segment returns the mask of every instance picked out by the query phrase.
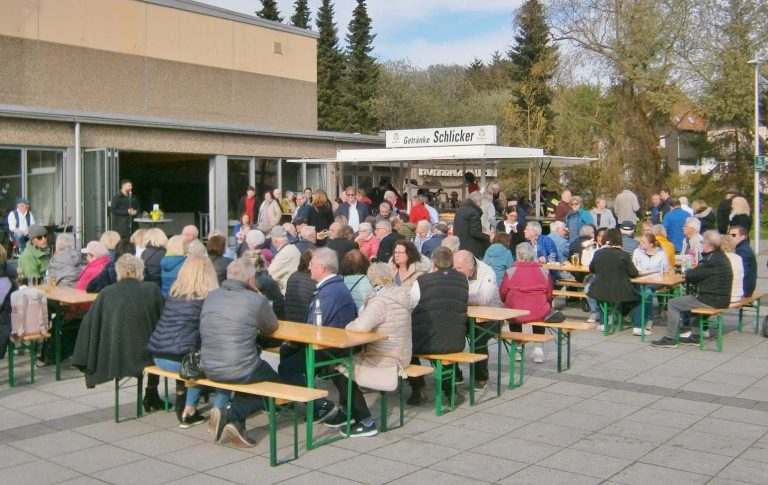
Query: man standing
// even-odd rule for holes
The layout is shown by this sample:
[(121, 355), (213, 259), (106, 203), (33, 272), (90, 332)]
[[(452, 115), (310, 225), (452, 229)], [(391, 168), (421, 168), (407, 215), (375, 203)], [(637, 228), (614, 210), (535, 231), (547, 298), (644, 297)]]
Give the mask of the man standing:
[(335, 213), (336, 216), (343, 216), (347, 218), (349, 224), (356, 233), (358, 231), (360, 223), (365, 221), (365, 219), (368, 215), (369, 211), (367, 204), (364, 203), (357, 200), (357, 191), (353, 186), (348, 186), (345, 192), (347, 200), (339, 206)]
[[(441, 247), (432, 252), (432, 264), (433, 272), (420, 275), (411, 288), (411, 300), (416, 305), (412, 313), (412, 324), (413, 354), (437, 354), (461, 352), (466, 345), (467, 325), (467, 315), (466, 310), (469, 297), (469, 284), (466, 276), (453, 268), (453, 255), (449, 249)], [(412, 389), (412, 394), (408, 400), (408, 404), (417, 405), (426, 401), (425, 382), (424, 377), (408, 378)], [(440, 382), (438, 392), (450, 393), (450, 386)], [(419, 363), (418, 359), (414, 358), (411, 363)], [(460, 397), (456, 395), (456, 402), (461, 401)]]
[(132, 182), (126, 179), (121, 181), (121, 191), (111, 200), (112, 229), (120, 234), (121, 238), (129, 238), (132, 233), (132, 221), (140, 209), (138, 198), (132, 194)]
[(628, 220), (636, 224), (638, 219), (637, 213), (640, 209), (640, 205), (637, 196), (633, 192), (626, 188), (621, 193), (617, 195), (614, 201), (614, 204), (616, 219), (620, 221), (624, 221)]
[(719, 203), (717, 211), (717, 217), (718, 231), (722, 234), (727, 234), (730, 223), (730, 218), (732, 207), (732, 199), (737, 196), (740, 196), (740, 192), (736, 188), (732, 188), (727, 191), (723, 200)]
[(561, 199), (557, 204), (555, 208), (555, 220), (564, 222), (567, 215), (570, 210), (570, 206), (572, 195), (570, 190), (566, 189), (562, 192)]
[(486, 249), (490, 243), (490, 237), (482, 229), (482, 211), (480, 207), (483, 197), (479, 190), (470, 194), (456, 214), (454, 224), (454, 234), (460, 239), (460, 248), (468, 250), (478, 259), (482, 259)]
[(685, 235), (683, 231), (683, 226), (690, 215), (680, 207), (679, 201), (675, 198), (669, 198), (668, 203), (671, 210), (664, 216), (662, 224), (667, 232), (668, 237), (675, 247), (675, 252), (679, 254), (682, 249), (682, 245)]
[(36, 224), (32, 214), (29, 210), (30, 204), (28, 199), (21, 197), (16, 200), (16, 209), (10, 212), (7, 217), (8, 226), (12, 241), (19, 243), (19, 253), (23, 252), (29, 239), (28, 232), (31, 225)]
[(757, 269), (757, 264), (755, 255), (749, 244), (747, 228), (739, 226), (731, 226), (729, 232), (729, 236), (733, 238), (735, 245), (735, 251), (742, 259), (744, 271), (743, 290), (744, 297), (748, 297), (752, 295), (756, 287)]
[(48, 244), (47, 241), (47, 231), (42, 225), (36, 224), (32, 224), (28, 230), (29, 242), (19, 258), (18, 267), (19, 272), (21, 272), (27, 277), (41, 277), (45, 275), (49, 265), (50, 257), (47, 251)]
[(729, 308), (733, 274), (730, 263), (726, 255), (720, 249), (722, 237), (717, 231), (706, 231), (703, 236), (703, 249), (701, 263), (695, 268), (685, 271), (686, 282), (694, 285), (693, 294), (671, 299), (668, 304), (666, 335), (661, 339), (651, 343), (655, 347), (678, 348), (675, 339), (681, 320), (681, 313), (688, 313), (691, 323), (691, 336), (680, 338), (680, 343), (699, 345), (699, 328), (694, 315), (689, 313), (691, 309), (699, 307), (714, 308)]
[(662, 220), (671, 209), (672, 211), (671, 201), (672, 203), (671, 196), (671, 192), (669, 188), (665, 188), (660, 190), (660, 194), (661, 203), (660, 207), (662, 215)]
[[(280, 381), (279, 377), (269, 364), (260, 358), (260, 350), (256, 342), (257, 336), (269, 336), (278, 329), (278, 320), (267, 299), (256, 290), (256, 269), (248, 258), (240, 258), (229, 265), (226, 279), (219, 288), (210, 293), (204, 302), (200, 317), (201, 359), (207, 377), (215, 381), (238, 384), (245, 384), (263, 381)], [(232, 444), (239, 447), (252, 447), (257, 444), (246, 432), (245, 419), (252, 414), (264, 409), (264, 401), (258, 396), (236, 393), (231, 403), (224, 408), (213, 408), (210, 413), (209, 432), (211, 440), (215, 443), (223, 436), (231, 440)]]
[(570, 209), (565, 218), (565, 224), (568, 231), (568, 238), (570, 242), (577, 239), (581, 229), (585, 225), (593, 223), (591, 214), (582, 207), (582, 199), (578, 196), (572, 196), (570, 204)]
[(289, 243), (285, 229), (280, 226), (275, 226), (271, 232), (271, 240), (277, 251), (272, 260), (268, 269), (269, 273), (277, 284), (283, 294), (285, 294), (288, 279), (298, 268), (301, 257), (301, 253), (295, 245)]
[(662, 214), (661, 199), (658, 194), (653, 194), (651, 198), (651, 204), (649, 207), (649, 212), (651, 221), (653, 225), (660, 224), (662, 219)]

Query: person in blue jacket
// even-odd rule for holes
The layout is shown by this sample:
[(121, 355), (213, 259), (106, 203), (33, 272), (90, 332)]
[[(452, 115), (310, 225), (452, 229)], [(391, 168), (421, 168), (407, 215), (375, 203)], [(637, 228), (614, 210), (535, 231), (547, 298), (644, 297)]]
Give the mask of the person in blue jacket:
[(568, 231), (568, 238), (569, 242), (572, 242), (578, 238), (582, 227), (589, 224), (593, 224), (592, 215), (582, 207), (582, 199), (578, 196), (572, 196), (570, 204), (571, 210), (567, 214), (565, 218), (565, 224)]
[(685, 236), (683, 229), (686, 219), (691, 216), (686, 211), (682, 209), (679, 200), (676, 198), (670, 198), (668, 201), (671, 208), (669, 212), (665, 214), (663, 219), (662, 224), (667, 232), (668, 239), (673, 243), (676, 253), (680, 253)]
[(525, 239), (536, 249), (536, 258), (538, 262), (546, 263), (551, 259), (552, 261), (556, 261), (557, 255), (557, 249), (555, 243), (547, 236), (542, 234), (542, 229), (540, 224), (535, 221), (527, 222), (524, 232)]

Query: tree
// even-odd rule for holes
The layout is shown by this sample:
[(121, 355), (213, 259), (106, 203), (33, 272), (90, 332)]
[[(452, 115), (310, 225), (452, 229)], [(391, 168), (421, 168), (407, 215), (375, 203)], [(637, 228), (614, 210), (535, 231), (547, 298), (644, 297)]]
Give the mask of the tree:
[(290, 20), (291, 25), (295, 26), (300, 28), (311, 29), (310, 24), (310, 11), (308, 7), (307, 0), (296, 0), (294, 4), (294, 13)]
[(279, 13), (277, 5), (276, 0), (261, 0), (262, 9), (254, 13), (259, 17), (268, 20), (279, 22), (283, 22), (283, 20)]
[(513, 83), (512, 101), (506, 109), (507, 129), (510, 135), (522, 132), (522, 137), (515, 137), (515, 141), (526, 146), (542, 146), (549, 150), (553, 148), (552, 135), (553, 131), (552, 124), (554, 116), (550, 105), (552, 101), (551, 89), (549, 84), (557, 67), (557, 48), (550, 43), (550, 34), (543, 5), (537, 0), (526, 0), (516, 14), (515, 23), (518, 30), (513, 47), (507, 52), (511, 62), (510, 77)]
[(338, 29), (333, 19), (334, 13), (334, 8), (331, 0), (322, 0), (316, 19), (319, 35), (317, 50), (317, 87), (318, 109), (318, 126), (319, 130), (341, 131), (344, 126), (344, 115), (341, 111), (342, 107), (341, 102), (343, 89), (341, 85), (344, 67), (344, 58), (338, 46)]
[(369, 111), (369, 105), (375, 93), (378, 74), (378, 66), (372, 55), (374, 35), (371, 30), (371, 20), (367, 12), (365, 0), (358, 0), (357, 5), (353, 12), (353, 17), (348, 26), (346, 58), (347, 63), (345, 75), (345, 90), (344, 105), (348, 131), (364, 133), (373, 133), (377, 132), (375, 122)]

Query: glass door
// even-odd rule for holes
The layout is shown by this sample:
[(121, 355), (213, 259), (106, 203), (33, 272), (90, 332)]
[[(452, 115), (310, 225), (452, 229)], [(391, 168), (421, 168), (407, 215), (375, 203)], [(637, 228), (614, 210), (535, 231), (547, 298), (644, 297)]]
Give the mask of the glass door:
[(108, 219), (108, 209), (112, 196), (120, 189), (116, 186), (119, 182), (119, 170), (118, 153), (116, 149), (84, 149), (82, 160), (82, 176), (83, 198), (82, 202), (83, 218), (83, 246), (93, 240), (98, 240), (105, 231), (110, 227)]

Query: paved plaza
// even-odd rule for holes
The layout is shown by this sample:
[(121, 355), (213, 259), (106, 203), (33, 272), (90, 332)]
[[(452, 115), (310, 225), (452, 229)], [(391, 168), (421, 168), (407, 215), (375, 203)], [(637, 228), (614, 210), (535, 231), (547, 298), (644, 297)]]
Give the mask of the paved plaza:
[[(597, 330), (574, 334), (574, 361), (569, 371), (557, 374), (554, 343), (546, 344), (547, 363), (527, 366), (524, 387), (495, 396), (495, 389), (479, 393), (480, 404), (470, 408), (468, 403), (441, 417), (435, 416), (434, 403), (406, 409), (406, 426), (371, 438), (343, 439), (310, 452), (302, 448), (299, 460), (270, 468), (265, 415), (252, 417), (247, 423), (259, 445), (247, 450), (208, 443), (206, 425), (183, 430), (178, 427), (174, 413), (155, 412), (137, 420), (113, 423), (113, 386), (108, 383), (88, 391), (77, 371), (65, 370), (63, 381), (54, 382), (52, 368), (39, 369), (36, 384), (7, 387), (7, 360), (0, 366), (0, 465), (3, 483), (43, 485), (57, 483), (78, 484), (101, 483), (131, 484), (306, 483), (311, 485), (357, 483), (494, 483), (525, 484), (661, 483), (764, 484), (768, 476), (768, 341), (752, 333), (754, 313), (748, 313), (744, 334), (735, 333), (736, 313), (727, 315), (723, 353), (717, 353), (711, 340), (704, 352), (688, 345), (675, 349), (655, 349), (628, 331), (604, 338)], [(278, 440), (280, 459), (291, 454), (290, 422), (282, 420)], [(135, 388), (121, 391), (124, 415), (135, 411)], [(759, 257), (758, 291), (767, 290), (766, 256)], [(27, 382), (26, 358), (19, 358), (19, 382)], [(367, 394), (373, 415), (378, 417), (378, 393)], [(570, 306), (565, 314), (584, 319), (586, 314)], [(396, 405), (392, 394), (390, 425), (395, 422)], [(318, 426), (321, 438), (332, 431)]]

